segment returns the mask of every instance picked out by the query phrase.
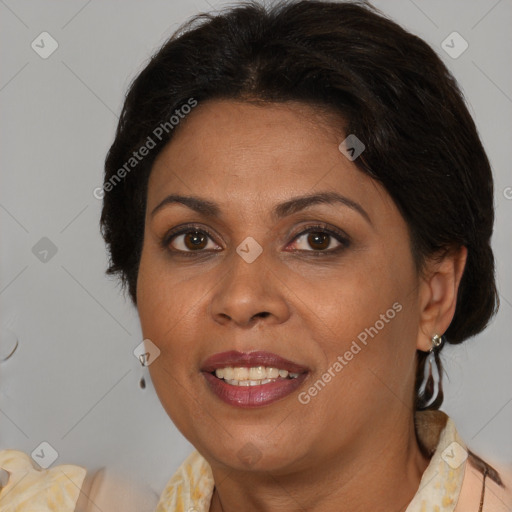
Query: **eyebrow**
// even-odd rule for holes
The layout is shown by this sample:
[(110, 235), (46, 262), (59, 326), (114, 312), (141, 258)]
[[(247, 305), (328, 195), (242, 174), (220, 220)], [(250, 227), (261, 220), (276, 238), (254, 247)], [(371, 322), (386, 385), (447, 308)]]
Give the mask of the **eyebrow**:
[[(272, 211), (272, 217), (276, 219), (280, 219), (317, 204), (341, 204), (359, 213), (371, 226), (372, 222), (368, 214), (360, 204), (346, 197), (335, 192), (327, 191), (292, 198), (275, 206)], [(176, 194), (172, 194), (163, 199), (153, 210), (150, 214), (152, 218), (159, 211), (166, 206), (176, 203), (184, 205), (202, 215), (217, 218), (221, 217), (221, 210), (218, 204), (208, 200), (195, 196), (185, 196)]]

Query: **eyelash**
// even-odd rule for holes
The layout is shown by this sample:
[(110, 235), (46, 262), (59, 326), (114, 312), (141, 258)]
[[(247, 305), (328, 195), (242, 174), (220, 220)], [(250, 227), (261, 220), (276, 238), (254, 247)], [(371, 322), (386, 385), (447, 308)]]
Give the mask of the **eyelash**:
[[(325, 224), (315, 224), (308, 227), (293, 237), (292, 242), (306, 234), (311, 233), (320, 233), (328, 235), (336, 239), (341, 245), (334, 249), (326, 250), (295, 250), (291, 252), (301, 252), (310, 253), (314, 257), (320, 257), (331, 256), (340, 252), (349, 247), (350, 243), (349, 237), (343, 232), (327, 228)], [(204, 255), (211, 251), (200, 250), (194, 251), (190, 251), (174, 250), (169, 248), (169, 244), (180, 235), (195, 232), (206, 234), (210, 239), (214, 240), (215, 236), (208, 229), (194, 225), (185, 225), (187, 226), (175, 228), (162, 237), (160, 242), (162, 247), (174, 255), (182, 255), (188, 257), (195, 257)]]

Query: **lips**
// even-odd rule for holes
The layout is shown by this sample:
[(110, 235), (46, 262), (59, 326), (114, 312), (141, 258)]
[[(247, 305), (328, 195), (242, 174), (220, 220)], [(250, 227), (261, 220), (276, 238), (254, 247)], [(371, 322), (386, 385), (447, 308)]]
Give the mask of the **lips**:
[[(307, 377), (309, 372), (308, 368), (269, 352), (258, 351), (247, 353), (242, 353), (235, 350), (216, 354), (206, 359), (202, 365), (201, 370), (211, 392), (224, 402), (232, 406), (243, 409), (261, 407), (283, 399), (299, 388)], [(292, 379), (282, 378), (272, 379), (272, 381), (265, 384), (244, 387), (232, 385), (216, 377), (214, 373), (218, 368), (233, 367), (256, 367), (259, 366), (269, 367), (286, 370), (290, 373), (300, 374)]]
[(211, 373), (220, 368), (231, 367), (255, 367), (259, 366), (272, 367), (286, 370), (291, 373), (297, 373), (301, 374), (309, 371), (308, 368), (281, 357), (273, 353), (261, 351), (256, 351), (248, 353), (243, 353), (236, 351), (229, 351), (215, 354), (204, 361), (201, 368), (201, 372)]
[(278, 379), (267, 384), (244, 387), (234, 386), (228, 384), (210, 373), (205, 372), (203, 374), (207, 384), (212, 393), (225, 403), (236, 408), (249, 409), (269, 405), (282, 399), (290, 395), (302, 385), (307, 377), (308, 373), (302, 373), (297, 378), (291, 379)]

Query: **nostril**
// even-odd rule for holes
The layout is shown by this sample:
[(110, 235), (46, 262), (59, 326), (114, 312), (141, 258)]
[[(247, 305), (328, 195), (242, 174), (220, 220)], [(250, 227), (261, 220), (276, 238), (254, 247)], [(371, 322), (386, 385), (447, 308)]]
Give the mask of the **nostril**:
[(259, 313), (253, 316), (253, 318), (258, 317), (266, 318), (266, 317), (270, 315), (270, 313), (268, 312), (263, 312)]

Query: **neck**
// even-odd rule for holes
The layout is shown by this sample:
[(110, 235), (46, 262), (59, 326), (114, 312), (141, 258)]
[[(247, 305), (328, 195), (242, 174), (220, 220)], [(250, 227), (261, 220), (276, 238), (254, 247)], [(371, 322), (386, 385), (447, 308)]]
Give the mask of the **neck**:
[(337, 512), (341, 510), (383, 512), (389, 511), (404, 512), (417, 491), (423, 473), (430, 462), (421, 452), (415, 434), (413, 418), (400, 430), (391, 424), (393, 436), (365, 439), (361, 446), (350, 450), (353, 454), (346, 457), (346, 451), (334, 454), (330, 459), (311, 466), (305, 471), (291, 475), (276, 475), (263, 471), (256, 473), (227, 471), (212, 467), (213, 476), (216, 484), (209, 512), (238, 512), (242, 503), (246, 512), (268, 512), (277, 510), (323, 512)]

